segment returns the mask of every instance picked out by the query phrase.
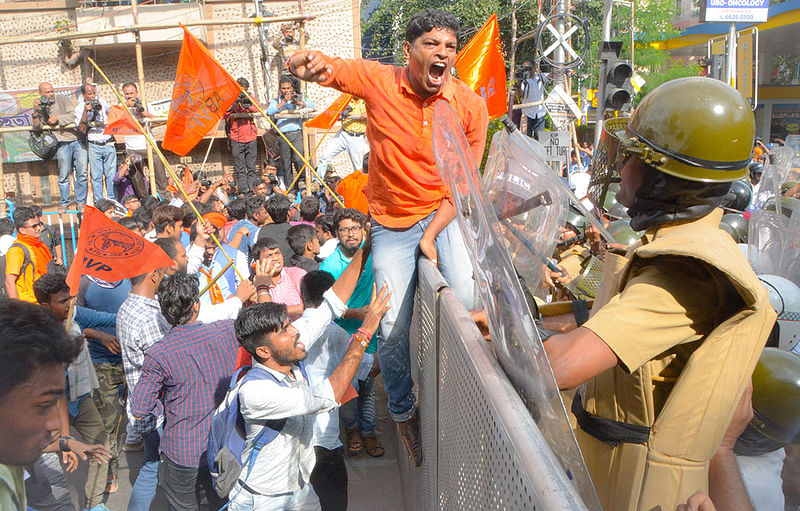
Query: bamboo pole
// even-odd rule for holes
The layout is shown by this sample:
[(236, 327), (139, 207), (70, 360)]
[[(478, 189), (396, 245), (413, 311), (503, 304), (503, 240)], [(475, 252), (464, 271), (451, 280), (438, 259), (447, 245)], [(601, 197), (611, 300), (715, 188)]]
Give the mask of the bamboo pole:
[[(144, 130), (141, 124), (136, 117), (128, 109), (124, 109), (128, 116), (143, 133), (147, 141), (161, 160), (165, 168), (173, 180), (175, 185), (181, 192), (194, 213), (196, 214), (198, 221), (202, 221), (202, 216), (191, 201), (183, 186), (182, 182), (175, 174), (164, 155), (158, 147), (155, 141), (148, 132)], [(107, 76), (91, 57), (87, 57), (88, 62), (94, 67), (106, 82), (117, 97), (120, 102), (124, 102), (124, 99)], [(247, 281), (225, 251), (213, 231), (210, 236), (219, 249), (225, 257), (233, 266), (235, 272), (242, 282)]]
[[(2, 157), (0, 157), (0, 210), (3, 214), (7, 213), (4, 199), (6, 196), (4, 184), (4, 175)], [(2, 137), (0, 137), (0, 144), (2, 144)]]
[[(303, 156), (309, 155), (309, 147), (308, 136), (309, 136), (304, 121), (301, 125), (301, 132), (303, 147)], [(306, 186), (306, 196), (311, 195), (311, 175), (309, 171), (310, 166), (306, 163), (302, 168), (301, 172), (304, 174)], [(299, 28), (299, 47), (300, 51), (305, 51), (305, 24), (301, 21)], [(303, 98), (307, 100), (307, 84), (305, 81), (301, 81)], [(300, 12), (303, 13), (303, 2), (300, 0), (299, 5)], [(310, 162), (311, 157), (307, 158)]]
[(101, 30), (82, 32), (70, 32), (40, 36), (19, 36), (0, 38), (0, 45), (81, 39), (92, 39), (122, 34), (131, 32), (170, 29), (174, 28), (199, 26), (230, 25), (272, 23), (291, 21), (309, 20), (315, 17), (308, 15), (295, 15), (293, 16), (284, 16), (268, 17), (219, 19), (188, 21), (182, 23), (160, 24), (150, 24), (134, 25)]
[[(139, 97), (143, 105), (146, 105), (146, 97), (141, 39), (141, 35), (139, 30), (133, 30), (135, 42), (135, 55), (136, 59)], [(148, 166), (151, 196), (157, 197), (157, 189), (154, 168), (153, 152), (151, 147), (147, 144), (146, 151)], [(139, 21), (138, 12), (138, 0), (131, 0), (132, 16), (133, 26), (137, 26)], [(145, 128), (149, 128), (146, 123)]]

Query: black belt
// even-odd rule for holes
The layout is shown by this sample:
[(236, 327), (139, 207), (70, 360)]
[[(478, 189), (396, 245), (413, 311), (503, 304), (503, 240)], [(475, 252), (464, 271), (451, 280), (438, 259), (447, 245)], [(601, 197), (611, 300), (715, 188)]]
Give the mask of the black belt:
[(86, 139), (91, 144), (102, 146), (108, 145), (113, 139), (114, 138), (110, 139), (109, 139), (104, 142), (98, 142), (91, 140)]
[(593, 437), (615, 448), (621, 442), (627, 443), (644, 444), (648, 442), (650, 434), (650, 427), (630, 424), (595, 416), (586, 411), (583, 406), (580, 394), (576, 393), (572, 402), (571, 411), (576, 417), (581, 429)]
[(365, 132), (353, 132), (346, 130), (344, 130), (346, 134), (353, 136), (364, 136), (365, 134)]

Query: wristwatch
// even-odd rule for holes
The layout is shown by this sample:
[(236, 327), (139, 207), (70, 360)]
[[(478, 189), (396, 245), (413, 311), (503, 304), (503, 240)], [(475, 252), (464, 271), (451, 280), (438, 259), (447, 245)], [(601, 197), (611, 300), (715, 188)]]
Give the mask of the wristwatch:
[(71, 448), (67, 445), (67, 440), (74, 440), (74, 438), (68, 435), (64, 436), (59, 439), (59, 450), (63, 452), (71, 452)]

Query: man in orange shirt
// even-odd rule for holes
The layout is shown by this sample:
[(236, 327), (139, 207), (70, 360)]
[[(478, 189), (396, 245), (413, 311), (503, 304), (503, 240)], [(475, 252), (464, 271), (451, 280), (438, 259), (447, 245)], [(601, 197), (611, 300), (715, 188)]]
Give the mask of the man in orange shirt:
[[(467, 86), (450, 75), (456, 54), (459, 23), (453, 15), (439, 10), (429, 9), (412, 15), (406, 29), (404, 48), (407, 66), (400, 68), (360, 59), (351, 60), (329, 57), (317, 51), (298, 51), (287, 61), (290, 72), (303, 80), (316, 82), (364, 99), (369, 120), (367, 134), (371, 155), (366, 194), (371, 221), (373, 272), (378, 288), (387, 283), (391, 293), (391, 308), (381, 322), (383, 338), (378, 353), (392, 418), (399, 423), (407, 449), (417, 465), (421, 463), (416, 410), (410, 371), (408, 335), (412, 312), (419, 242), (424, 231), (450, 190), (442, 180), (435, 163), (432, 144), (433, 105), (440, 100), (447, 101), (456, 113), (477, 162), (481, 159), (485, 143), (488, 118), (485, 102)], [(473, 283), (467, 251), (457, 224), (453, 221), (435, 238), (440, 271), (467, 308), (473, 307)]]
[(361, 171), (357, 169), (340, 181), (336, 188), (336, 192), (341, 196), (346, 208), (352, 208), (360, 211), (367, 215), (369, 214), (367, 201), (365, 193), (368, 177), (368, 168), (369, 152), (365, 152), (363, 159)]
[(33, 291), (33, 283), (46, 273), (48, 264), (52, 259), (50, 251), (39, 238), (44, 226), (32, 206), (20, 206), (14, 210), (13, 216), (17, 232), (17, 239), (11, 246), (6, 254), (5, 277), (5, 286), (8, 297), (37, 304)]

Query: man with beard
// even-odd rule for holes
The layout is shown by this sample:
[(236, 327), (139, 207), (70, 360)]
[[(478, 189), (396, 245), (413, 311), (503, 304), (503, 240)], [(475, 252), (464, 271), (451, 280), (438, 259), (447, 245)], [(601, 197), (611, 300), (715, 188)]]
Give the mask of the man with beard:
[(640, 242), (629, 246), (625, 255), (607, 252), (605, 278), (598, 293), (590, 318), (568, 333), (550, 337), (544, 345), (558, 385), (564, 390), (586, 383), (571, 405), (579, 426), (576, 435), (604, 510), (673, 509), (695, 492), (709, 489), (709, 461), (718, 449), (775, 320), (767, 292), (730, 236), (719, 228), (723, 202), (732, 182), (746, 176), (755, 127), (752, 109), (738, 92), (722, 82), (704, 78), (682, 78), (658, 86), (640, 102), (630, 119), (609, 119), (592, 173), (599, 204), (609, 183), (622, 179), (615, 199), (628, 208), (633, 230), (646, 232)]
[[(331, 58), (317, 51), (298, 51), (288, 60), (288, 69), (294, 76), (364, 98), (369, 121), (366, 132), (371, 152), (366, 195), (371, 219), (371, 235), (373, 242), (373, 271), (377, 286), (387, 284), (392, 293), (391, 308), (382, 321), (383, 341), (378, 349), (391, 417), (399, 423), (404, 444), (416, 465), (421, 463), (418, 422), (410, 368), (408, 335), (412, 312), (419, 242), (423, 233), (442, 202), (450, 193), (435, 164), (432, 143), (433, 106), (440, 100), (446, 100), (456, 113), (477, 162), (482, 160), (488, 120), (486, 103), (465, 84), (450, 75), (456, 54), (460, 24), (453, 15), (434, 8), (415, 13), (407, 24), (403, 49), (408, 65), (401, 68), (366, 60)], [(468, 256), (457, 222), (451, 222), (436, 239), (440, 271), (467, 309), (472, 309), (474, 285)]]
[[(283, 421), (279, 434), (264, 446), (253, 461), (250, 475), (245, 483), (239, 481), (231, 491), (231, 510), (280, 509), (320, 509), (319, 500), (309, 480), (315, 461), (315, 453), (312, 440), (314, 415), (332, 410), (341, 402), (359, 366), (370, 337), (377, 330), (380, 319), (388, 308), (389, 295), (384, 287), (378, 294), (374, 292), (361, 332), (353, 335), (347, 352), (328, 378), (314, 383), (309, 382), (303, 362), (312, 343), (316, 343), (334, 315), (340, 314), (344, 308), (341, 298), (348, 299), (361, 265), (360, 250), (351, 266), (324, 296), (325, 301), (320, 307), (308, 310), (301, 319), (290, 323), (285, 305), (273, 303), (259, 304), (244, 310), (236, 322), (236, 334), (241, 344), (253, 358), (253, 371), (264, 373), (258, 377), (245, 377), (238, 389), (241, 414), (245, 421), (246, 446), (242, 456), (246, 458), (267, 423), (274, 420)], [(320, 317), (311, 321), (311, 313)], [(317, 332), (309, 331), (312, 325)]]

